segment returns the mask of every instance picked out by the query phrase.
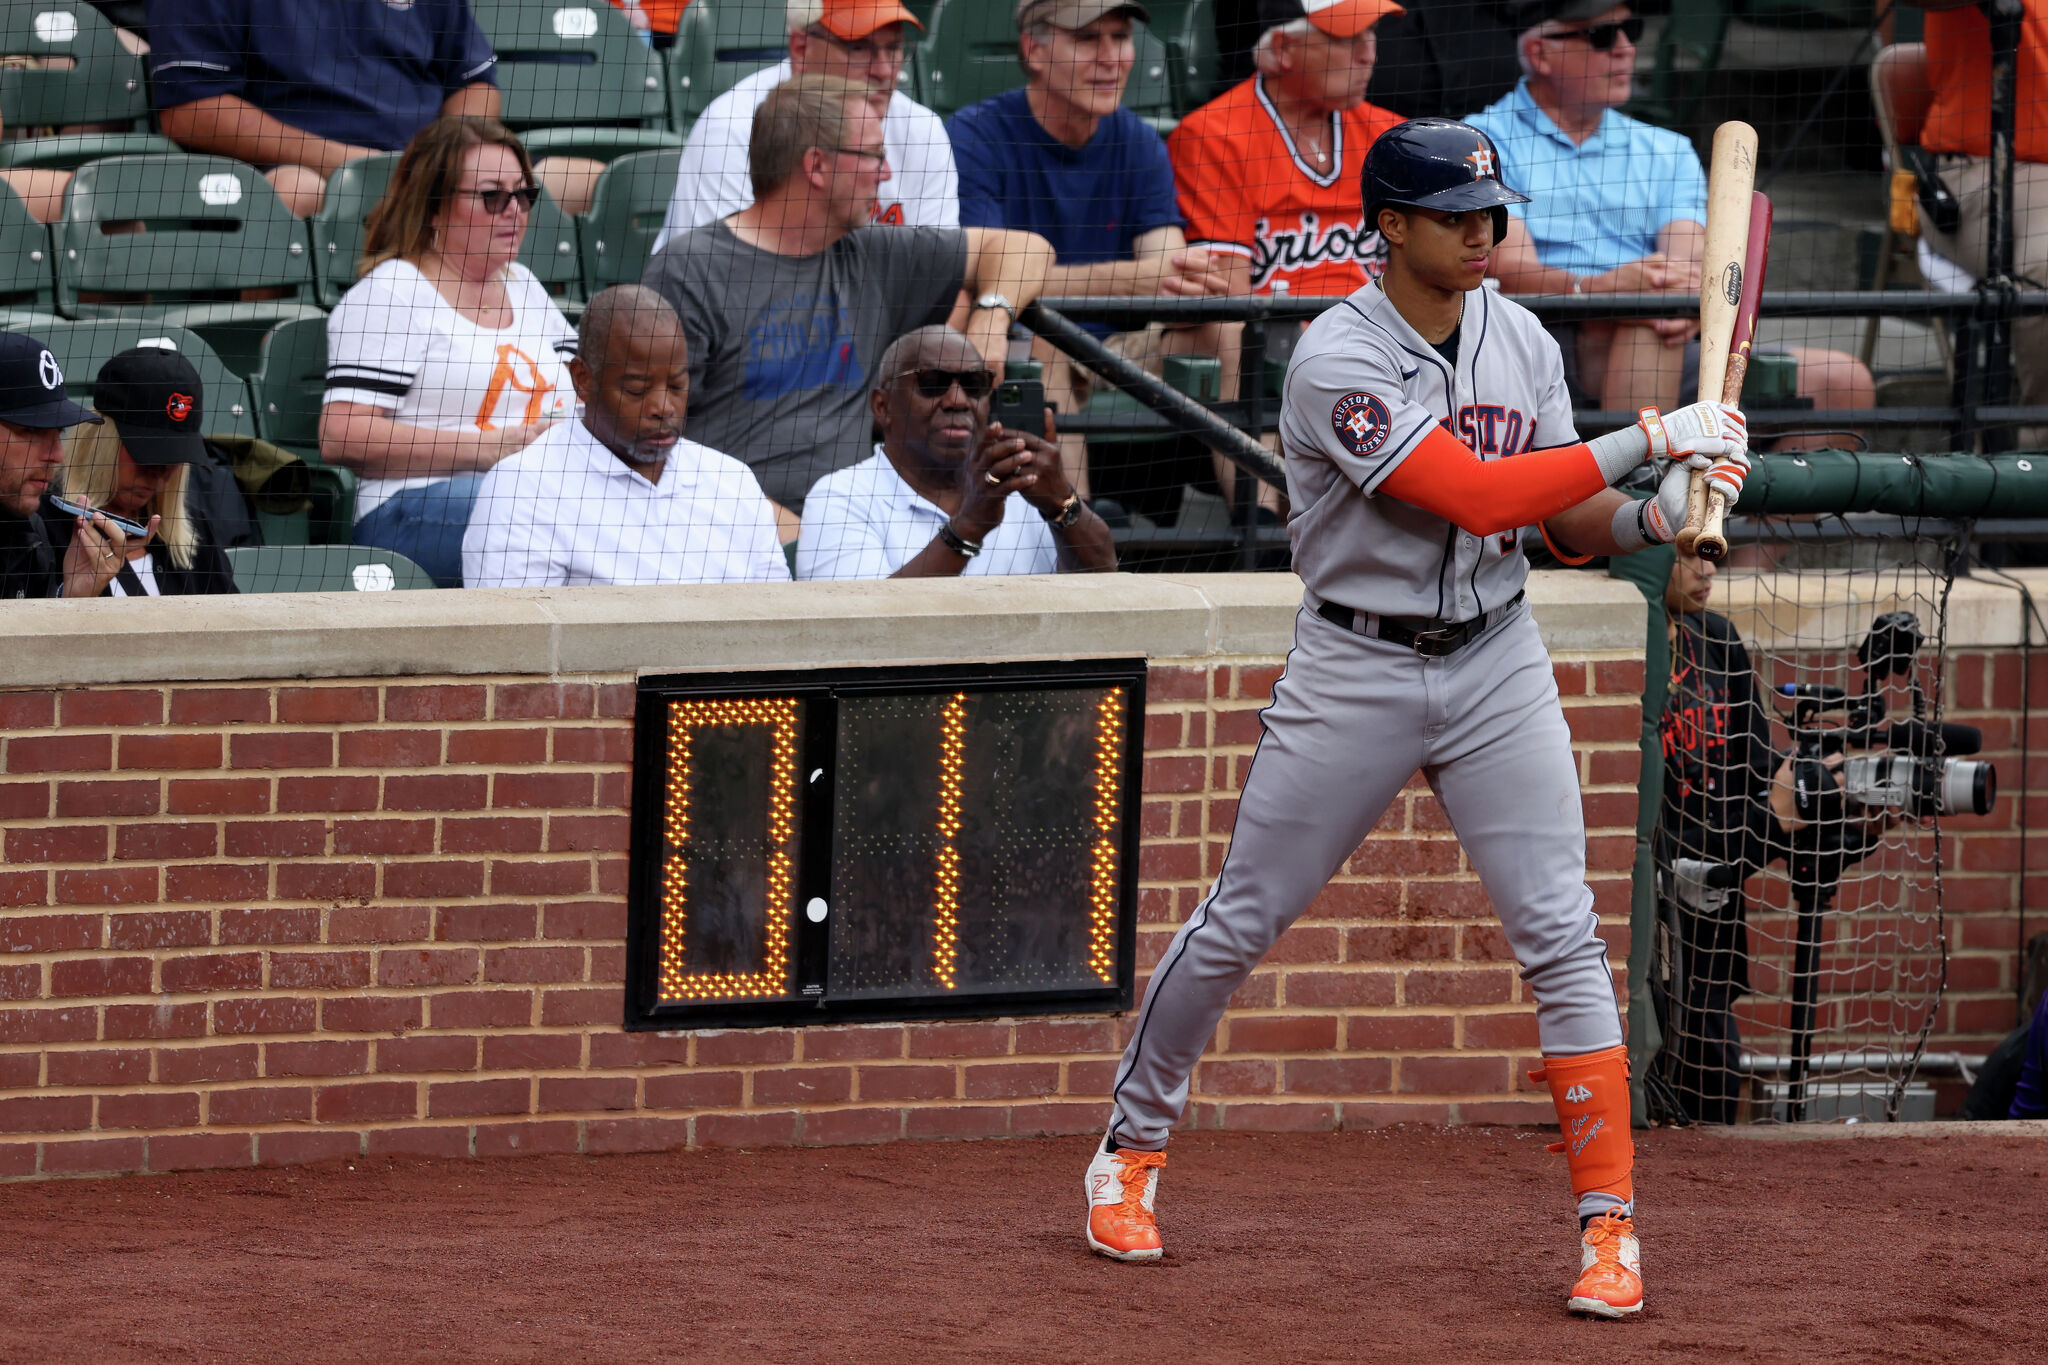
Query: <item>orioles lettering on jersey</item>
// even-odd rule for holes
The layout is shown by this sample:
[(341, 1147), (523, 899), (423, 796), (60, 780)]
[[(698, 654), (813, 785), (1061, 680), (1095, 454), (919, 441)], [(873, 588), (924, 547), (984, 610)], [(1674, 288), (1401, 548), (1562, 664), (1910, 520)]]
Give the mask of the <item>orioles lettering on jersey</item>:
[(1269, 218), (1261, 217), (1255, 223), (1253, 242), (1252, 289), (1266, 292), (1273, 279), (1282, 272), (1293, 274), (1327, 264), (1354, 263), (1362, 268), (1364, 280), (1377, 279), (1385, 269), (1387, 250), (1380, 233), (1355, 222), (1334, 222), (1324, 231), (1317, 213), (1303, 210), (1298, 217), (1298, 229), (1274, 229)]

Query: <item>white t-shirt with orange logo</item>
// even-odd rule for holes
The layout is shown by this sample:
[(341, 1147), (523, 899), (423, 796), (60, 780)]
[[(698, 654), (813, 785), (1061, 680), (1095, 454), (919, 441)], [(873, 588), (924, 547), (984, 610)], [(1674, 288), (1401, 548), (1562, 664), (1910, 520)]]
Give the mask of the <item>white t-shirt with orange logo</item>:
[[(383, 409), (397, 422), (430, 429), (488, 431), (534, 422), (563, 420), (575, 414), (574, 391), (564, 360), (574, 352), (575, 331), (535, 276), (523, 265), (512, 263), (503, 277), (514, 318), (505, 329), (482, 328), (458, 312), (420, 271), (408, 263), (394, 259), (377, 266), (347, 291), (327, 321), (329, 357), (323, 402), (359, 403)], [(413, 477), (365, 479), (359, 483), (356, 502), (357, 520), (400, 490), (432, 484), (448, 474), (424, 474)]]

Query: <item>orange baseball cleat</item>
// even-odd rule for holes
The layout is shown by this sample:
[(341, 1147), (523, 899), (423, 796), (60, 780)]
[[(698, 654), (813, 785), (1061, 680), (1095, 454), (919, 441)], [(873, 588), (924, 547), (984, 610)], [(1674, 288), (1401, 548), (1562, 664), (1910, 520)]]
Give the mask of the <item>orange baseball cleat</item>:
[(1644, 1299), (1639, 1246), (1631, 1221), (1616, 1208), (1594, 1218), (1582, 1234), (1582, 1263), (1580, 1276), (1572, 1289), (1567, 1310), (1607, 1318), (1618, 1318), (1641, 1311)]
[(1122, 1150), (1112, 1153), (1098, 1148), (1086, 1174), (1085, 1186), (1090, 1208), (1086, 1232), (1089, 1247), (1100, 1254), (1123, 1261), (1159, 1260), (1164, 1253), (1154, 1214), (1159, 1170), (1167, 1160), (1163, 1152)]

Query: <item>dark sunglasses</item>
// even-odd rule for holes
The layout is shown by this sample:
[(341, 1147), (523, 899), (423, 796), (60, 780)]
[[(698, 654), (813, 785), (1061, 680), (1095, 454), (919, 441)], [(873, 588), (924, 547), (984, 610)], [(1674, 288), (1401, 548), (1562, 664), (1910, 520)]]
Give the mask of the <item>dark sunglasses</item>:
[(542, 191), (537, 187), (527, 186), (516, 189), (491, 189), (472, 192), (478, 200), (487, 215), (494, 217), (501, 215), (511, 203), (516, 201), (524, 211), (531, 213)]
[(1632, 45), (1639, 43), (1645, 28), (1644, 18), (1632, 15), (1627, 19), (1583, 29), (1556, 33), (1544, 36), (1558, 41), (1584, 39), (1594, 51), (1609, 51), (1615, 46), (1618, 36), (1625, 34)]
[(956, 382), (969, 401), (978, 401), (991, 393), (995, 383), (995, 376), (987, 369), (956, 371), (932, 367), (901, 372), (897, 378), (913, 377), (920, 397), (935, 400), (943, 398)]

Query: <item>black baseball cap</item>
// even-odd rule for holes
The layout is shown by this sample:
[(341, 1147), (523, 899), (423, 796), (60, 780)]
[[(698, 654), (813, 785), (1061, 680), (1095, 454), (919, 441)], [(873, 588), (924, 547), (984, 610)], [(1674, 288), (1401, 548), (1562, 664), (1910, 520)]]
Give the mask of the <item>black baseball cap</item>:
[(52, 352), (40, 340), (26, 334), (0, 331), (0, 421), (25, 428), (52, 429), (102, 421), (97, 414), (71, 401), (66, 394), (64, 376)]
[(201, 381), (196, 369), (178, 351), (160, 347), (135, 347), (111, 357), (100, 370), (93, 389), (93, 405), (113, 423), (129, 456), (139, 465), (158, 466), (190, 463), (206, 459), (201, 434), (203, 414)]

